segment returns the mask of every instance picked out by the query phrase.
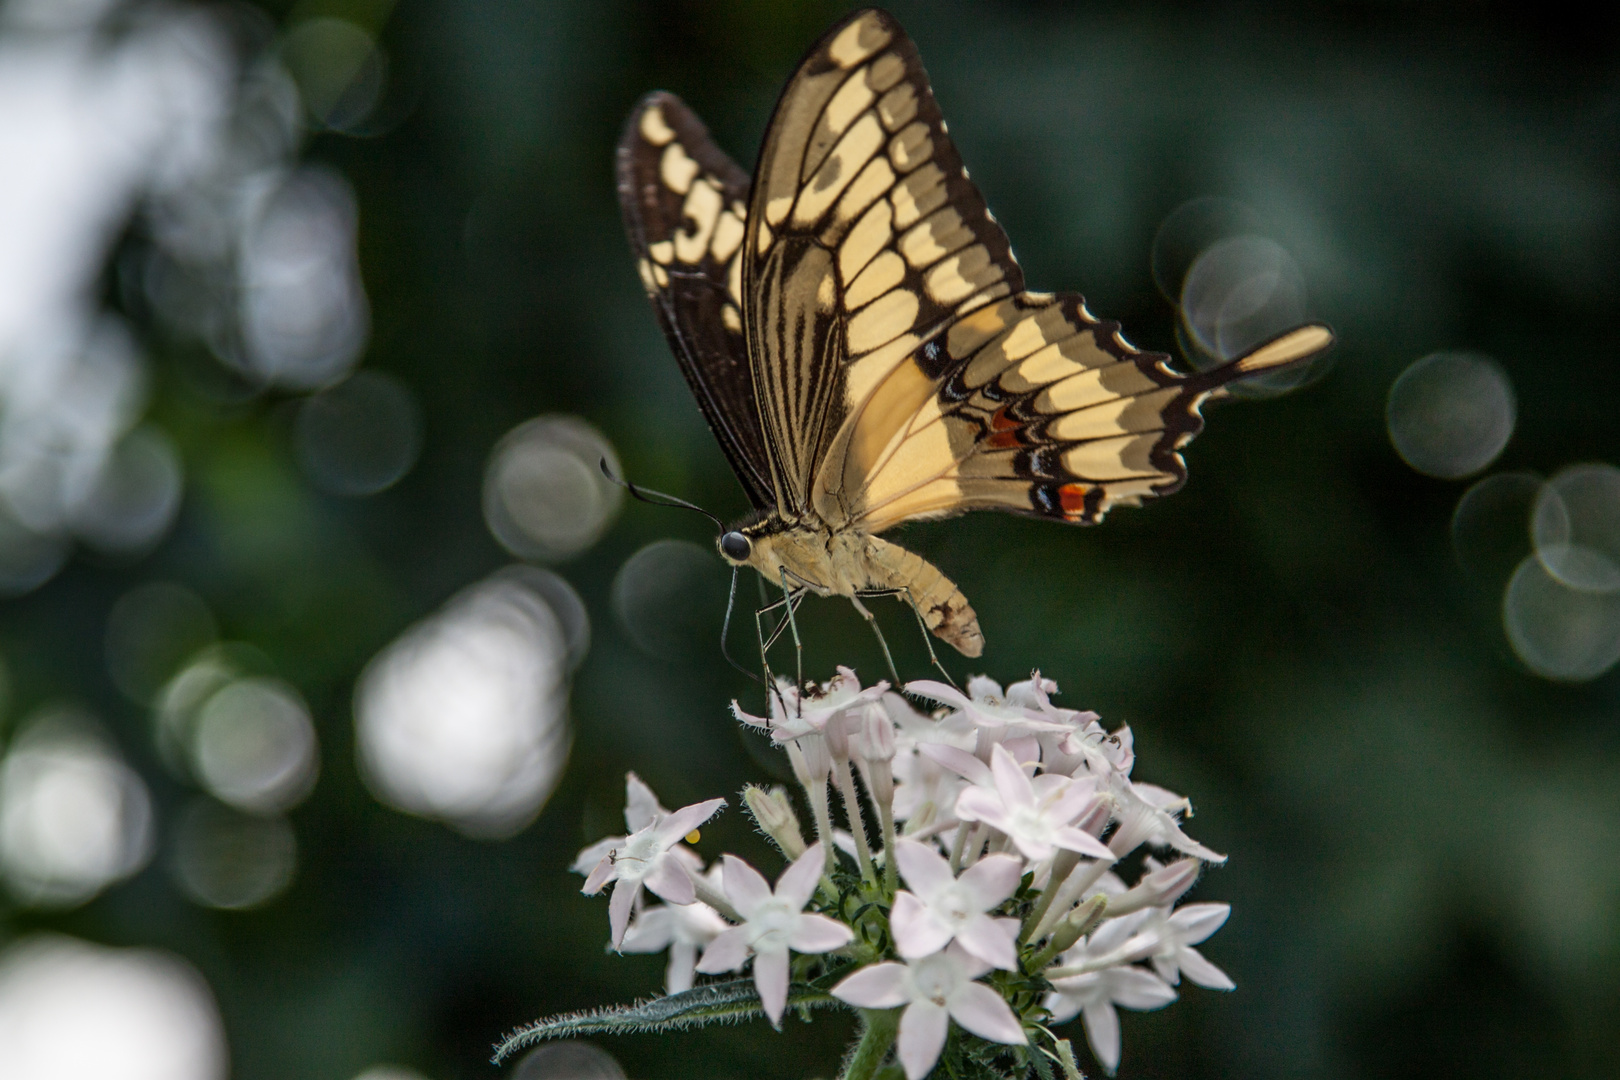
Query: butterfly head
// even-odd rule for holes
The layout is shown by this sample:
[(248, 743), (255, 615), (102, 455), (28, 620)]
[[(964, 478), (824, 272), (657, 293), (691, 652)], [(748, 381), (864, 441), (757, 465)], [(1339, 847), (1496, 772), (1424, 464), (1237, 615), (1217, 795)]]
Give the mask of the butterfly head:
[(747, 563), (753, 551), (752, 541), (741, 531), (733, 529), (726, 532), (718, 538), (718, 547), (723, 557), (733, 564), (740, 565)]

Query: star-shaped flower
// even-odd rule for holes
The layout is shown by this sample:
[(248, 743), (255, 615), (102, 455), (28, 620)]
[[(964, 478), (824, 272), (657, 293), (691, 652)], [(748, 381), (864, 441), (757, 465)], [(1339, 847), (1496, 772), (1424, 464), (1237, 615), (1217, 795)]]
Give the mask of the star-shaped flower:
[[(643, 908), (629, 925), (620, 948), (626, 953), (653, 953), (670, 950), (665, 980), (666, 993), (675, 994), (692, 988), (699, 947), (705, 946), (730, 925), (706, 903), (694, 902), (686, 905), (657, 905)], [(719, 888), (719, 866), (707, 877)]]
[(675, 850), (681, 839), (712, 817), (727, 801), (718, 798), (685, 807), (651, 823), (624, 839), (623, 844), (609, 851), (593, 869), (581, 891), (587, 895), (595, 895), (609, 882), (617, 882), (610, 901), (611, 941), (616, 950), (622, 943), (634, 903), (643, 886), (668, 902), (679, 905), (692, 903), (696, 897), (686, 860)]
[(1030, 779), (1002, 744), (992, 749), (990, 769), (994, 790), (975, 785), (965, 789), (957, 799), (956, 814), (963, 821), (980, 821), (1007, 835), (1029, 860), (1047, 859), (1058, 847), (1095, 858), (1113, 860), (1114, 854), (1095, 837), (1072, 824), (1098, 800), (1093, 783), (1047, 774)]
[(903, 838), (896, 843), (897, 868), (912, 891), (897, 891), (891, 912), (891, 928), (899, 954), (907, 960), (921, 959), (946, 947), (953, 939), (980, 961), (1005, 970), (1017, 969), (1017, 953), (1013, 943), (1018, 921), (1009, 918), (995, 919), (986, 914), (1017, 890), (1023, 870), (1022, 861), (1005, 854), (993, 854), (978, 861), (958, 877), (953, 876), (948, 862), (929, 845)]
[(1224, 924), (1230, 913), (1230, 905), (1218, 903), (1186, 904), (1172, 913), (1167, 907), (1154, 908), (1144, 929), (1158, 934), (1160, 944), (1151, 957), (1151, 963), (1161, 978), (1171, 985), (1178, 985), (1183, 974), (1192, 982), (1203, 987), (1231, 991), (1236, 985), (1227, 974), (1203, 956), (1193, 946), (1205, 940)]
[(821, 687), (817, 693), (801, 698), (795, 686), (780, 679), (776, 691), (769, 695), (769, 719), (747, 713), (734, 701), (731, 706), (738, 720), (753, 727), (769, 730), (774, 742), (781, 744), (811, 733), (822, 732), (830, 720), (867, 704), (880, 701), (890, 685), (884, 680), (862, 690), (854, 670), (840, 665), (835, 676)]
[(889, 962), (868, 966), (845, 978), (831, 990), (832, 995), (859, 1008), (887, 1009), (906, 1006), (899, 1023), (897, 1055), (909, 1080), (920, 1080), (934, 1067), (944, 1046), (951, 1018), (964, 1029), (987, 1040), (1008, 1044), (1024, 1044), (1027, 1040), (1019, 1020), (1002, 996), (990, 986), (974, 981), (989, 971), (991, 967), (955, 944), (946, 950), (905, 964)]
[(854, 938), (850, 928), (825, 916), (803, 912), (818, 883), (825, 859), (819, 841), (783, 872), (774, 891), (757, 871), (740, 859), (729, 854), (724, 857), (723, 883), (727, 898), (745, 922), (721, 932), (706, 948), (697, 970), (707, 974), (736, 970), (754, 956), (754, 981), (767, 1015), (775, 1025), (785, 1009), (789, 978), (789, 951), (810, 954), (824, 953), (841, 947)]
[(1152, 972), (1129, 963), (1150, 952), (1158, 940), (1155, 934), (1141, 932), (1149, 916), (1147, 912), (1106, 921), (1092, 936), (1064, 954), (1056, 968), (1071, 968), (1097, 964), (1097, 970), (1051, 979), (1054, 989), (1043, 1002), (1053, 1015), (1053, 1023), (1062, 1023), (1082, 1013), (1087, 1039), (1098, 1062), (1111, 1076), (1119, 1064), (1121, 1048), (1120, 1029), (1116, 1006), (1146, 1011), (1168, 1005), (1178, 995), (1167, 983)]
[[(624, 811), (627, 833), (634, 833), (667, 816), (670, 812), (662, 806), (653, 792), (634, 772), (626, 772), (626, 805)], [(609, 852), (624, 846), (627, 836), (609, 836), (581, 850), (570, 868), (574, 872), (587, 876)]]

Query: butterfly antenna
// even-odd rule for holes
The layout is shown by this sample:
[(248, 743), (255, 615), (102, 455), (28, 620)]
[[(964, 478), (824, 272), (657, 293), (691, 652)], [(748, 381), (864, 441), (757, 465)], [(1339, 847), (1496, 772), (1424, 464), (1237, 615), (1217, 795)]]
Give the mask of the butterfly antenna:
[(614, 475), (609, 466), (607, 460), (604, 456), (598, 463), (604, 476), (611, 482), (625, 489), (635, 498), (651, 505), (684, 508), (698, 512), (709, 518), (722, 533), (726, 530), (725, 523), (714, 514), (690, 502), (668, 494), (642, 488), (627, 480)]

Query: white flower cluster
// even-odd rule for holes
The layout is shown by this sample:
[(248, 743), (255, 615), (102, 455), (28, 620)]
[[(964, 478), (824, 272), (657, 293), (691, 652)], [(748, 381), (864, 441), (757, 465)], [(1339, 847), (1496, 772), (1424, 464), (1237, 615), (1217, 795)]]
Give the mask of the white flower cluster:
[[(933, 680), (908, 683), (902, 697), (883, 682), (863, 689), (852, 670), (840, 667), (836, 678), (802, 695), (790, 682), (777, 683), (768, 718), (734, 713), (786, 749), (815, 823), (816, 842), (806, 844), (785, 790), (746, 789), (743, 798), (758, 823), (791, 861), (773, 889), (755, 869), (731, 854), (707, 870), (685, 839), (726, 804), (720, 798), (669, 812), (633, 773), (628, 777), (627, 836), (608, 838), (582, 851), (573, 868), (589, 877), (583, 891), (594, 895), (611, 881), (612, 946), (624, 952), (670, 951), (666, 985), (671, 994), (692, 987), (694, 974), (738, 971), (752, 956), (754, 981), (768, 1017), (778, 1023), (788, 1001), (791, 953), (822, 957), (799, 967), (801, 980), (817, 963), (832, 996), (855, 1007), (900, 1012), (895, 1053), (909, 1080), (929, 1074), (946, 1046), (951, 1022), (987, 1042), (1028, 1048), (1074, 1068), (1069, 1048), (1046, 1028), (1080, 1015), (1095, 1058), (1111, 1074), (1121, 1058), (1117, 1008), (1152, 1009), (1172, 1002), (1182, 976), (1202, 986), (1231, 990), (1233, 982), (1194, 948), (1223, 924), (1230, 910), (1224, 903), (1175, 906), (1206, 864), (1225, 860), (1181, 831), (1187, 799), (1131, 778), (1134, 756), (1129, 728), (1106, 732), (1096, 714), (1058, 708), (1049, 700), (1058, 688), (1038, 675), (1005, 688), (983, 676), (969, 681), (967, 693)], [(1170, 861), (1144, 856), (1134, 886), (1118, 876), (1119, 863), (1145, 844)], [(838, 792), (849, 831), (834, 829), (829, 785)], [(907, 697), (937, 704), (932, 715), (918, 711)], [(643, 886), (667, 904), (642, 905)]]

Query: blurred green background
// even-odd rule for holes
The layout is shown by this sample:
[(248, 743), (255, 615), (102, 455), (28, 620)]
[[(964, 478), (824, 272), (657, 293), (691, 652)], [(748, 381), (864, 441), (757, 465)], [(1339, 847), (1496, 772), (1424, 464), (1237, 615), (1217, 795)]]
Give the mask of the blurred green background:
[[(1192, 894), (1235, 910), (1204, 951), (1239, 983), (1231, 995), (1189, 987), (1169, 1009), (1125, 1016), (1123, 1077), (1611, 1077), (1620, 992), (1620, 677), (1600, 660), (1619, 633), (1612, 592), (1531, 596), (1517, 648), (1504, 628), (1504, 589), (1531, 549), (1528, 515), (1539, 481), (1576, 462), (1620, 462), (1614, 315), (1620, 299), (1620, 19), (1501, 5), (894, 3), (921, 50), (959, 147), (1037, 288), (1075, 288), (1141, 346), (1179, 353), (1189, 334), (1152, 274), (1155, 252), (1174, 263), (1176, 208), (1200, 198), (1286, 251), (1307, 289), (1305, 308), (1340, 334), (1331, 368), (1292, 393), (1211, 407), (1182, 494), (1084, 530), (990, 514), (906, 528), (902, 539), (953, 576), (978, 608), (989, 643), (982, 661), (947, 665), (1012, 681), (1036, 667), (1061, 685), (1060, 703), (1133, 726), (1142, 778), (1190, 796), (1197, 838), (1232, 857)], [(659, 990), (662, 959), (607, 955), (606, 903), (581, 896), (567, 865), (585, 843), (620, 830), (624, 771), (634, 768), (672, 808), (784, 773), (735, 727), (727, 703), (762, 704), (716, 649), (727, 580), (703, 518), (627, 502), (597, 541), (501, 545), (487, 522), (492, 453), (508, 431), (541, 414), (583, 417), (611, 443), (628, 476), (731, 517), (747, 508), (642, 298), (617, 213), (611, 158), (624, 116), (648, 89), (677, 91), (747, 169), (778, 91), (802, 51), (848, 7), (829, 3), (310, 0), (255, 8), (135, 5), (114, 11), (85, 55), (111, 64), (121, 42), (183, 12), (224, 26), (226, 109), (244, 109), (252, 74), (279, 64), (297, 83), (280, 160), (353, 195), (358, 273), (371, 329), (333, 354), (380, 380), (384, 405), (346, 415), (324, 377), (268, 373), (206, 314), (208, 296), (252, 275), (165, 239), (162, 206), (199, 198), (197, 184), (109, 201), (88, 303), (127, 326), (147, 389), (137, 415), (166, 441), (183, 477), (171, 526), (120, 547), (60, 524), (33, 528), (62, 565), (25, 561), (0, 609), (0, 650), (10, 682), (0, 748), (68, 709), (149, 792), (148, 860), (89, 895), (43, 896), (23, 882), (0, 901), (0, 948), (42, 932), (178, 954), (208, 981), (238, 1080), (347, 1080), (382, 1062), (437, 1080), (495, 1076), (488, 1047), (504, 1030), (543, 1014), (623, 1001)], [(578, 590), (591, 634), (566, 705), (572, 756), (542, 812), (461, 824), (398, 812), (362, 783), (355, 738), (355, 684), (368, 660), (516, 558), (514, 549)], [(212, 638), (225, 682), (247, 673), (308, 709), (320, 761), (312, 790), (236, 799), (240, 844), (297, 844), (266, 886), (221, 900), (185, 836), (230, 802), (164, 730), (183, 707), (157, 690)], [(1394, 448), (1385, 403), (1403, 370), (1442, 349), (1483, 354), (1517, 394), (1517, 423), (1499, 458), (1458, 480), (1420, 474)], [(633, 1078), (831, 1076), (849, 1021), (824, 1013), (814, 1021), (602, 1042)], [(878, 678), (877, 651), (846, 603), (808, 603), (807, 674), (844, 662)], [(0, 38), (11, 79), (69, 31), (27, 23), (18, 3)], [(777, 865), (735, 810), (706, 831), (701, 849)], [(926, 658), (908, 614), (879, 607), (905, 676), (927, 678)], [(375, 477), (343, 463), (398, 443)], [(1457, 514), (1476, 476), (1523, 471), (1487, 489)], [(452, 677), (428, 711), (478, 693)]]

